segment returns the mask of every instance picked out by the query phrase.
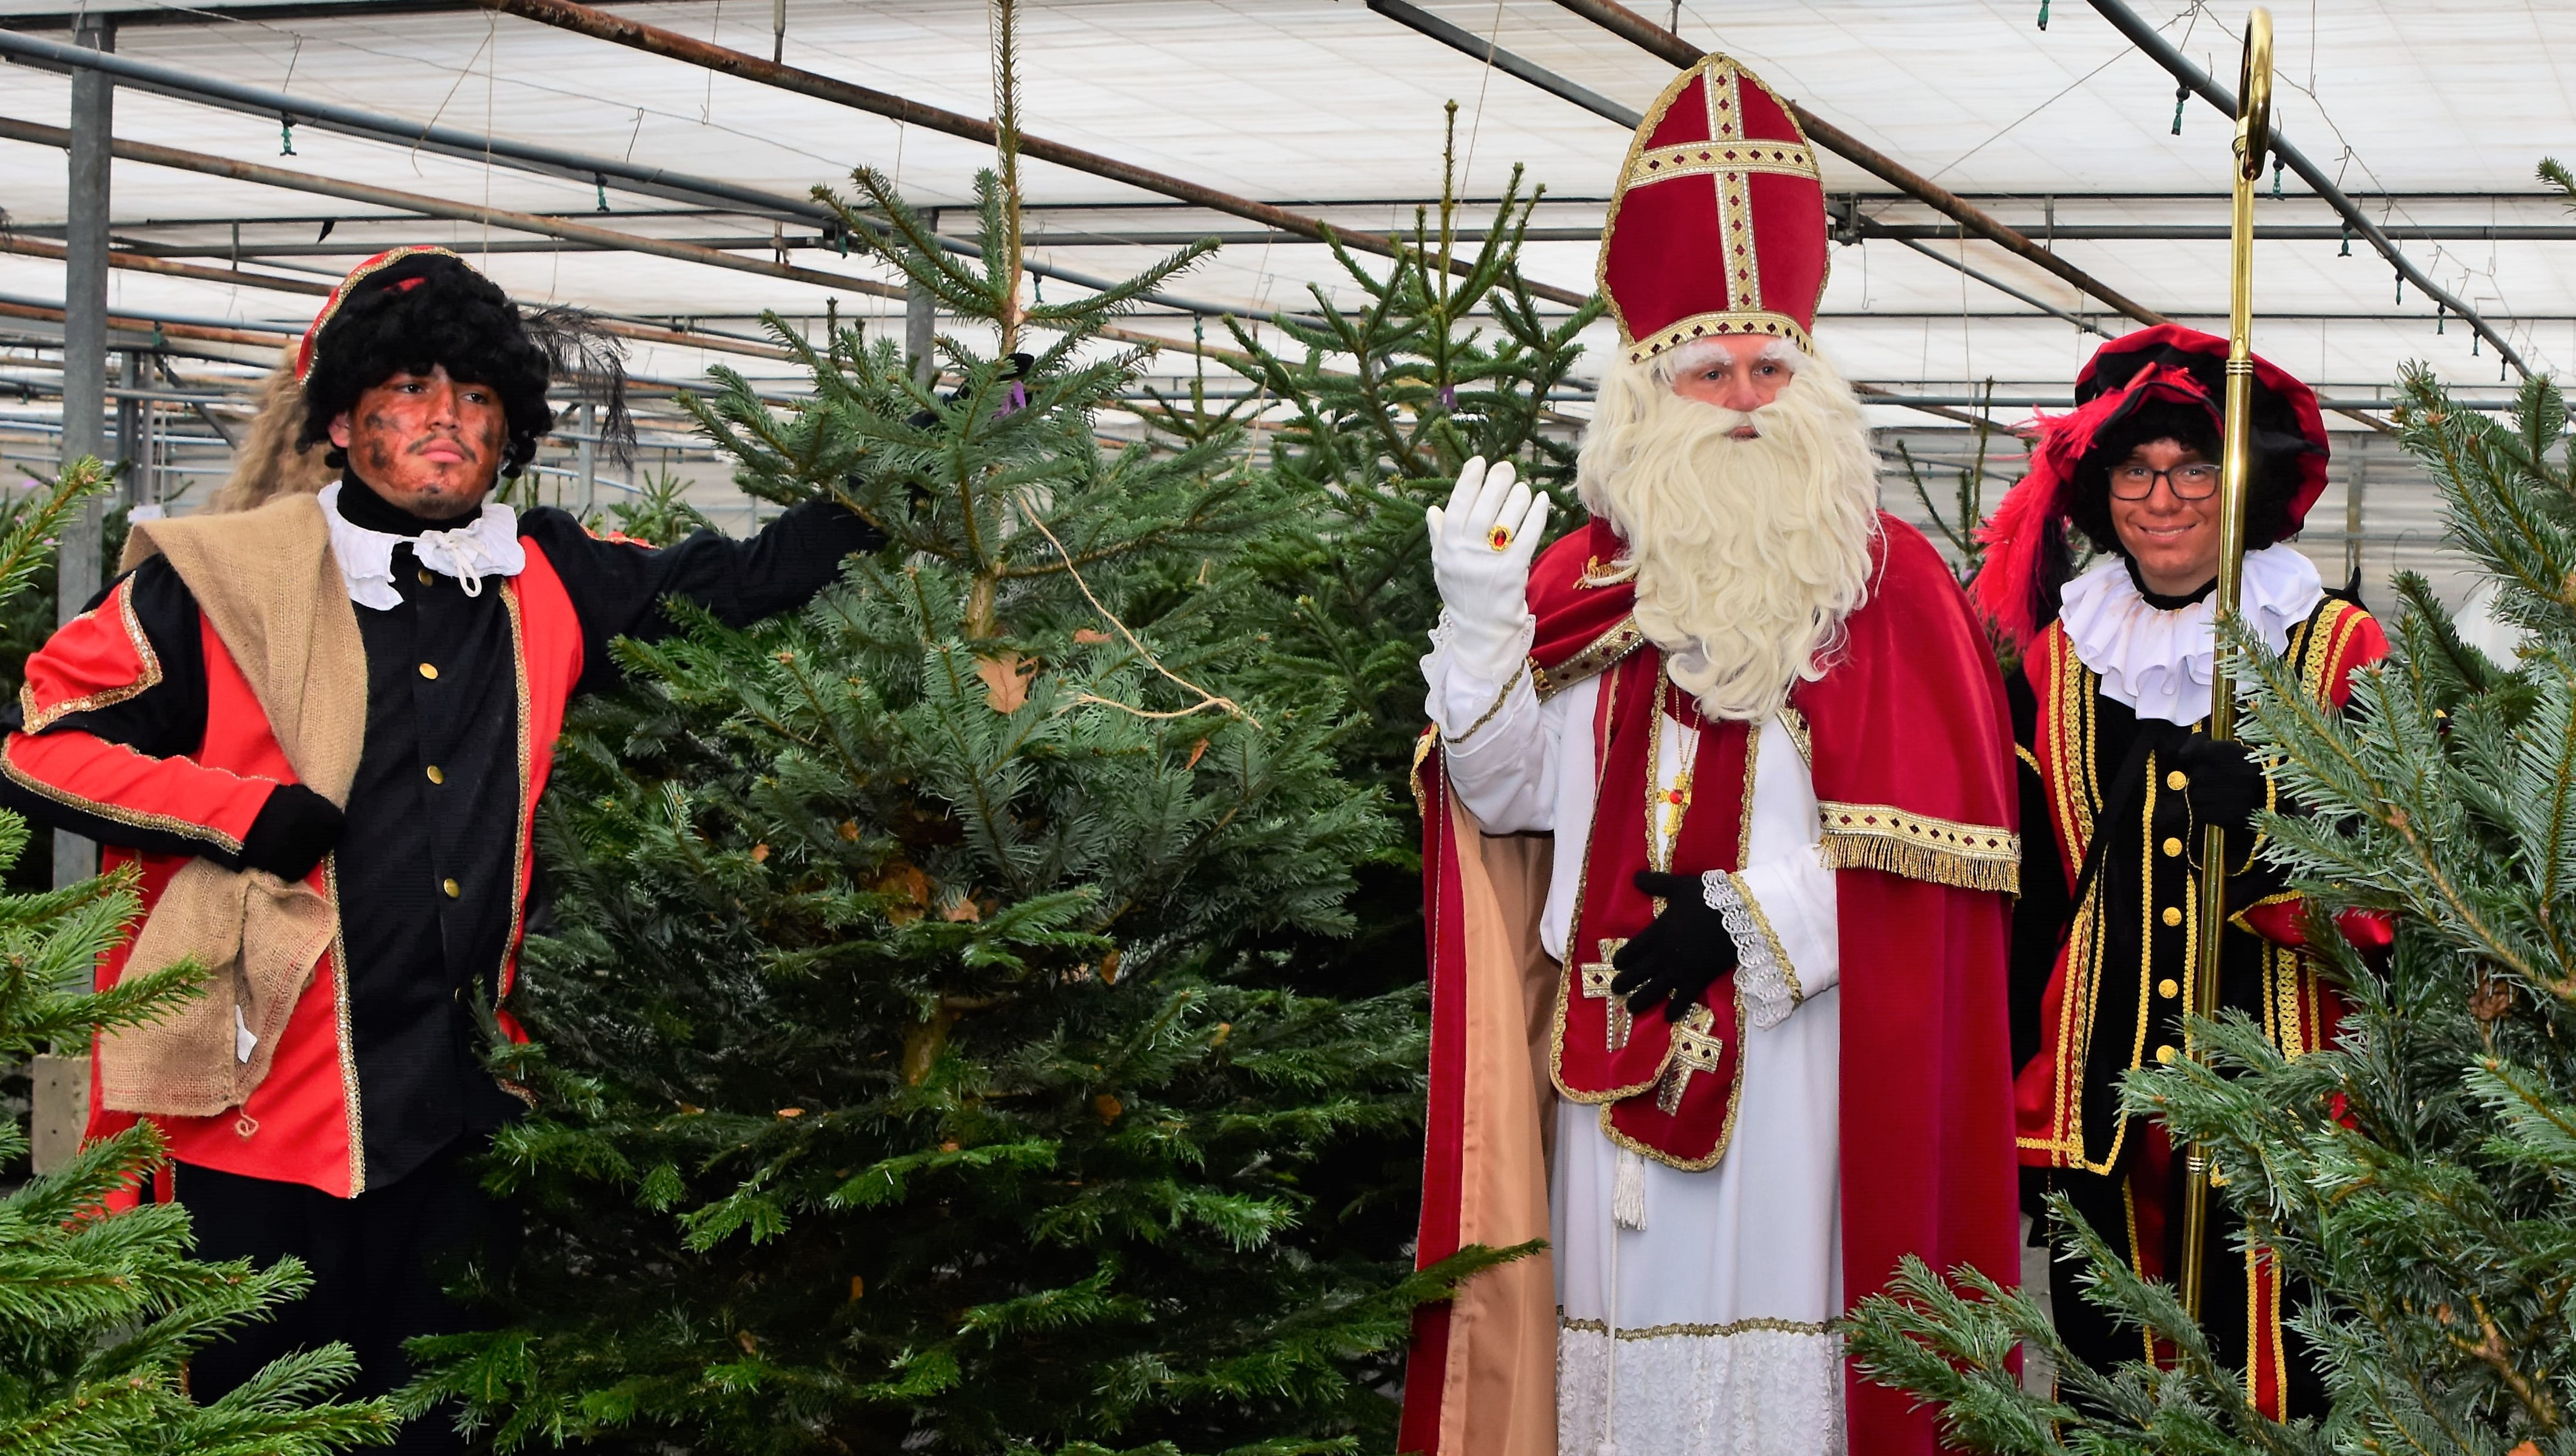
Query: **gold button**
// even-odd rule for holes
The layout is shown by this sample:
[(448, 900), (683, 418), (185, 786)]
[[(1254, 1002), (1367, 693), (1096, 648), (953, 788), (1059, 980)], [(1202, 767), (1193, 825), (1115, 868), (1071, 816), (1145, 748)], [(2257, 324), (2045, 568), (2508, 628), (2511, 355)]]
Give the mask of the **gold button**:
[(457, 880), (449, 878), (442, 881), (442, 888), (445, 894), (451, 899), (458, 898), (462, 892)]
[(2156, 1059), (2160, 1065), (2169, 1065), (2176, 1059), (2177, 1053), (2174, 1047), (2168, 1045), (2157, 1048)]
[(417, 572), (417, 578), (422, 585), (434, 585), (435, 579), (433, 573), (426, 569), (422, 569)]
[(2160, 996), (2167, 998), (2177, 997), (2179, 990), (2178, 982), (2172, 978), (2162, 978), (2157, 985), (2157, 991)]
[(438, 670), (434, 664), (424, 662), (419, 665), (418, 671), (424, 679), (435, 680), (438, 676)]
[(2161, 918), (2164, 925), (2171, 927), (2180, 925), (2183, 917), (2180, 908), (2168, 906), (2161, 913)]
[(2186, 775), (2178, 769), (2168, 773), (2166, 780), (2166, 785), (2169, 790), (2180, 791), (2186, 787), (2188, 781)]
[(2162, 843), (2161, 848), (2163, 854), (2169, 857), (2178, 857), (2182, 852), (2182, 841), (2177, 837), (2168, 836)]
[(433, 785), (439, 785), (444, 783), (444, 772), (439, 766), (433, 764), (426, 768), (426, 776)]

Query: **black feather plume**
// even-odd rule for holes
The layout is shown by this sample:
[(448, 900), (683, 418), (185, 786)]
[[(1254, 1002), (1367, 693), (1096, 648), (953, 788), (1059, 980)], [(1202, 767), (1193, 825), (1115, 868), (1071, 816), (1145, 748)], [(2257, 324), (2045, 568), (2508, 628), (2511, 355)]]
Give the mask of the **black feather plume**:
[(565, 305), (527, 311), (523, 320), (529, 340), (547, 357), (556, 381), (570, 384), (575, 400), (599, 406), (597, 430), (605, 454), (622, 468), (632, 469), (636, 436), (626, 397), (625, 353), (622, 341), (605, 331), (599, 319), (587, 310)]

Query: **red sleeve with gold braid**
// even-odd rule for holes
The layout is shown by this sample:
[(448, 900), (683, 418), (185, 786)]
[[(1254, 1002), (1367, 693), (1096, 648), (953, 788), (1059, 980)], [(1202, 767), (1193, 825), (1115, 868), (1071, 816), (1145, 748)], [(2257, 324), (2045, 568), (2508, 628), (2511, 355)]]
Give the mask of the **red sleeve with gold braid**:
[(115, 707), (163, 685), (163, 665), (134, 611), (132, 578), (119, 582), (97, 607), (71, 620), (28, 660), (19, 706), (23, 725), (0, 746), (0, 770), (39, 817), (105, 840), (160, 852), (199, 853), (233, 863), (276, 783), (205, 766), (186, 758), (153, 756), (65, 723), (66, 719)]

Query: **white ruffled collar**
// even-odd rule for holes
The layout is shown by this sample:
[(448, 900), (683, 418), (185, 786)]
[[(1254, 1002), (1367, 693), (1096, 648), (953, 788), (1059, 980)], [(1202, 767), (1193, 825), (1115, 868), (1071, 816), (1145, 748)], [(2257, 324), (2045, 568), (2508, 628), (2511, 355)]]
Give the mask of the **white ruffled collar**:
[[(2215, 659), (2214, 603), (2209, 597), (2173, 611), (2155, 608), (2142, 597), (2122, 557), (2110, 554), (2061, 588), (2061, 620), (2077, 659), (2099, 676), (2104, 694), (2133, 708), (2139, 717), (2190, 726), (2208, 715)], [(2240, 592), (2242, 614), (2270, 651), (2284, 650), (2291, 630), (2315, 611), (2324, 594), (2319, 573), (2306, 557), (2285, 543), (2246, 554)]]
[(353, 603), (377, 610), (389, 610), (401, 604), (392, 566), (395, 549), (409, 544), (421, 566), (457, 579), (469, 597), (479, 595), (487, 578), (515, 576), (525, 569), (526, 555), (517, 533), (514, 509), (487, 499), (477, 517), (461, 527), (406, 536), (371, 530), (350, 523), (337, 508), (344, 482), (334, 482), (317, 494), (328, 525), (331, 546)]

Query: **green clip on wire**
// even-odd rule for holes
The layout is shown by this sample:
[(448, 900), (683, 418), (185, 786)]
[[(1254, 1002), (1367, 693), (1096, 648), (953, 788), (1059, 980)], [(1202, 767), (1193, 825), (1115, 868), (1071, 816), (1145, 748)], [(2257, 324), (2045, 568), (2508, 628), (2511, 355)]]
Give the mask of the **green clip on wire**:
[(2037, 28), (2043, 32), (2048, 28), (2049, 12), (2049, 0), (2041, 0), (2037, 18)]
[(298, 155), (293, 147), (292, 136), (293, 119), (286, 115), (281, 115), (281, 156), (293, 156)]
[(610, 208), (605, 195), (604, 178), (602, 174), (594, 173), (594, 180), (596, 191), (596, 211), (604, 214), (609, 212)]
[(2185, 104), (2189, 93), (2186, 86), (2177, 85), (2174, 116), (2171, 125), (2171, 135), (2180, 136)]

